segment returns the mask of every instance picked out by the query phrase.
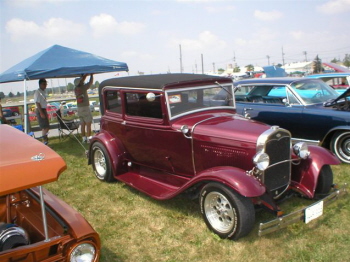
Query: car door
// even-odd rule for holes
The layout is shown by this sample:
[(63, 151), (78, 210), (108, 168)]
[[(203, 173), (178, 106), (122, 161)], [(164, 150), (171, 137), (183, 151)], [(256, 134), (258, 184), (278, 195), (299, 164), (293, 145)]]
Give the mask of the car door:
[(161, 104), (161, 94), (156, 94), (156, 99), (152, 102), (146, 100), (146, 92), (139, 92), (132, 91), (124, 93), (125, 109), (124, 116), (124, 120), (120, 125), (119, 135), (131, 160), (141, 165), (174, 173), (181, 174), (192, 174), (193, 170), (190, 140), (186, 139), (181, 132), (172, 129), (165, 120), (164, 109)]

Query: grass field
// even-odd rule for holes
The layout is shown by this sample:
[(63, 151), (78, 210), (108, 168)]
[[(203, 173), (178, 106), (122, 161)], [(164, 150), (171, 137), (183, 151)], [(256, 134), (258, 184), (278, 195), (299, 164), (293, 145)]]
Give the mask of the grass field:
[[(105, 262), (124, 261), (166, 261), (170, 262), (183, 261), (310, 261), (350, 261), (350, 199), (348, 194), (325, 209), (323, 216), (307, 224), (301, 222), (287, 227), (287, 228), (262, 237), (257, 237), (258, 223), (275, 218), (270, 214), (263, 211), (258, 212), (254, 229), (248, 236), (237, 241), (223, 240), (208, 230), (201, 216), (198, 201), (190, 200), (183, 195), (167, 201), (157, 201), (119, 182), (111, 183), (104, 183), (97, 180), (94, 176), (91, 166), (88, 166), (83, 147), (71, 138), (61, 142), (56, 138), (52, 138), (49, 145), (64, 158), (68, 167), (57, 182), (46, 185), (45, 187), (68, 203), (81, 213), (91, 224), (100, 235), (102, 242), (102, 250), (101, 261)], [(335, 183), (345, 183), (350, 181), (350, 165), (333, 166), (334, 178)], [(282, 209), (288, 212), (310, 205), (313, 201), (295, 197), (281, 204)]]

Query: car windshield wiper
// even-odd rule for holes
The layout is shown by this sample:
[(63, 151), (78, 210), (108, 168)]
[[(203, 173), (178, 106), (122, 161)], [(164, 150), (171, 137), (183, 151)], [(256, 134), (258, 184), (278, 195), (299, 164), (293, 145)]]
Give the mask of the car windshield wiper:
[(230, 92), (217, 81), (214, 83), (216, 84), (220, 87), (230, 95), (231, 95), (231, 99), (232, 97), (233, 96), (231, 92)]

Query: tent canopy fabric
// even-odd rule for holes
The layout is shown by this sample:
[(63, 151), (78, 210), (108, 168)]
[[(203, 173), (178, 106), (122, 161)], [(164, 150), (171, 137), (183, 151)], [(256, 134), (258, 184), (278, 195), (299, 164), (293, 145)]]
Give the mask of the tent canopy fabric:
[(128, 71), (128, 67), (126, 63), (111, 60), (85, 52), (80, 51), (58, 45), (53, 46), (44, 50), (26, 59), (2, 73), (0, 76), (0, 83), (4, 83), (28, 80), (33, 80), (43, 78), (60, 78), (77, 77), (83, 74), (98, 73), (105, 73), (119, 71)]

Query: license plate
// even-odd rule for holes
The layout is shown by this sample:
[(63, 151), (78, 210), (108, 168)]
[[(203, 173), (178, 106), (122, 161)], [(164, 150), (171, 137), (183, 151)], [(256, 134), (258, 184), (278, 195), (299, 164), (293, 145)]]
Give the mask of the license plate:
[(318, 202), (318, 203), (306, 208), (305, 211), (305, 217), (304, 222), (307, 223), (308, 223), (313, 220), (319, 217), (323, 214), (323, 201)]

